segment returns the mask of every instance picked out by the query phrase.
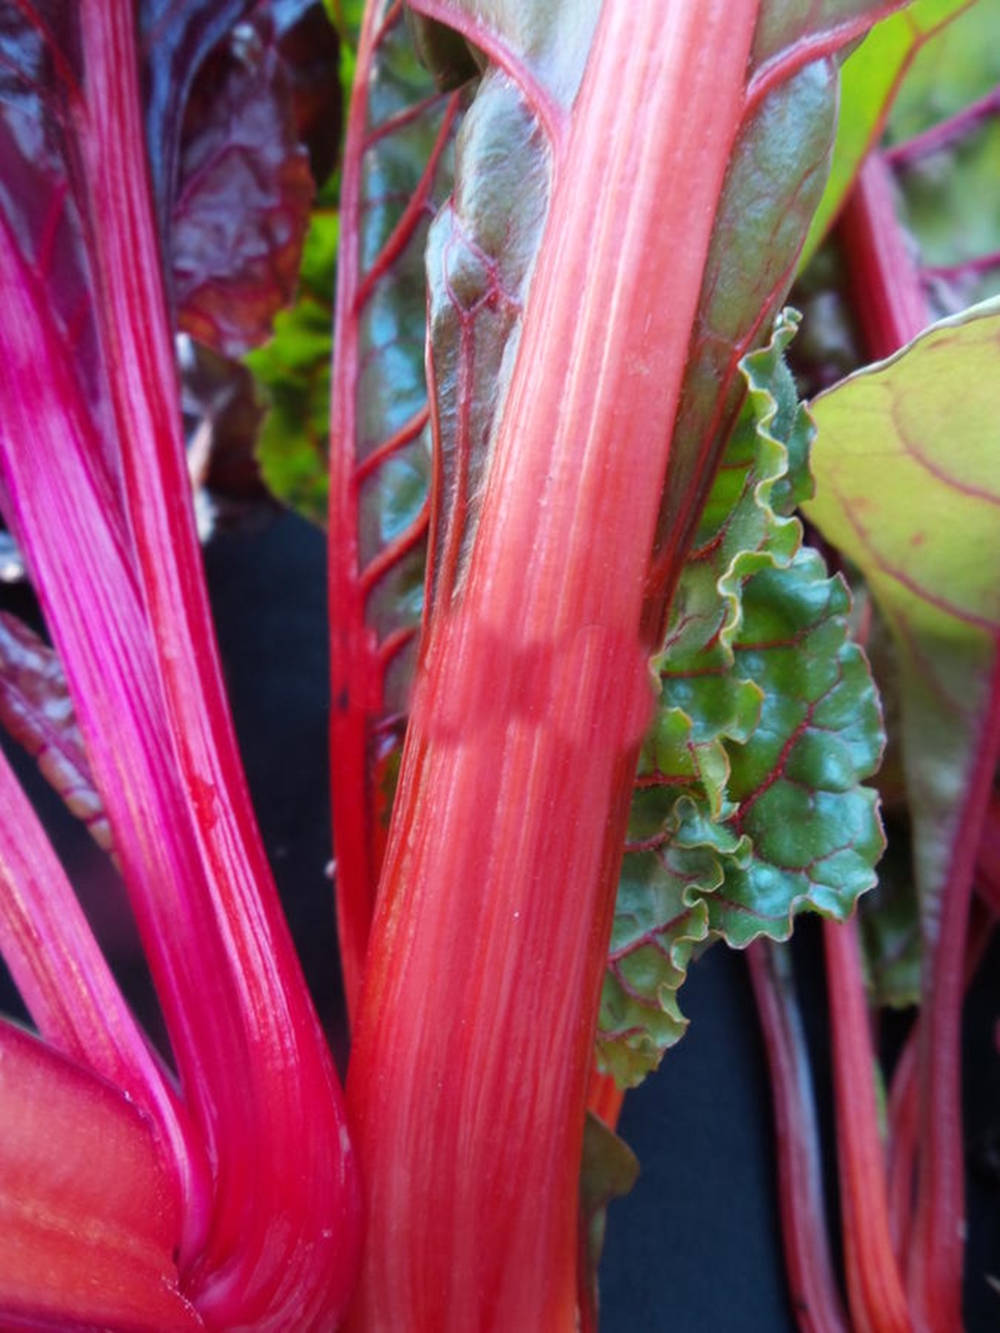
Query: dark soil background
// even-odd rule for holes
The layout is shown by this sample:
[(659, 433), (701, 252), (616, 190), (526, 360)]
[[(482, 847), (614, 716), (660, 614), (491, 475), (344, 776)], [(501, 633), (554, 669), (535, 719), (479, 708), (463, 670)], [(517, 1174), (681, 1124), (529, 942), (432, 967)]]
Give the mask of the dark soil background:
[[(620, 1131), (641, 1158), (642, 1174), (633, 1194), (611, 1206), (601, 1280), (603, 1333), (643, 1330), (693, 1333), (791, 1333), (794, 1327), (786, 1295), (778, 1229), (769, 1093), (753, 1007), (742, 959), (717, 947), (696, 964), (682, 998), (692, 1029), (652, 1079), (627, 1098)], [(324, 871), (330, 856), (326, 732), (327, 710), (324, 543), (321, 533), (288, 515), (254, 534), (219, 535), (207, 547), (206, 559), (224, 664), (248, 774), (267, 847), (310, 985), (339, 1062), (345, 1051), (330, 885)], [(967, 1005), (966, 1086), (970, 1208), (966, 1313), (968, 1330), (981, 1333), (1000, 1327), (1000, 1296), (986, 1278), (1000, 1272), (1000, 1067), (993, 1029), (1000, 1010), (1000, 949), (991, 949)], [(134, 1002), (155, 1031), (157, 1021), (121, 891), (102, 856), (25, 763), (13, 756)], [(816, 930), (804, 922), (798, 930), (797, 959), (810, 1024), (819, 1046), (824, 1044), (821, 958)], [(0, 600), (13, 611), (32, 614), (30, 594), (10, 588)], [(827, 1073), (819, 1069), (820, 1106), (829, 1106)], [(893, 1022), (886, 1041), (898, 1043), (903, 1026)], [(4, 993), (2, 1008), (16, 1012), (16, 999)]]

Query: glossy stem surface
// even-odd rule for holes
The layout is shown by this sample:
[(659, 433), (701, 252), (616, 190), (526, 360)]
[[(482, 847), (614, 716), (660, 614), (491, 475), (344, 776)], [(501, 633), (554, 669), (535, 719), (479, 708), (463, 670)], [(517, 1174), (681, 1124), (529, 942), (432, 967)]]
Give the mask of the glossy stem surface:
[(360, 1288), (349, 1325), (356, 1330), (572, 1330), (576, 1324), (577, 1195), (587, 1083), (636, 754), (651, 705), (645, 646), (638, 638), (645, 579), (684, 367), (719, 191), (739, 121), (757, 3), (630, 0), (605, 5), (565, 138), (553, 141), (554, 190), (463, 588), (432, 620), (424, 647), (369, 953), (348, 1086), (366, 1182), (369, 1222)]

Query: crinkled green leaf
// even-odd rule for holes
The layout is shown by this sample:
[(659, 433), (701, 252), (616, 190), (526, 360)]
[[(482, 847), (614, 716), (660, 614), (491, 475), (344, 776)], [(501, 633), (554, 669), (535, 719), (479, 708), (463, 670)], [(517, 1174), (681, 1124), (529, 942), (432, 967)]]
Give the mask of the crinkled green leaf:
[(808, 907), (840, 919), (874, 881), (873, 866), (883, 847), (874, 792), (858, 785), (877, 765), (883, 742), (878, 704), (865, 659), (847, 635), (848, 594), (841, 579), (828, 579), (817, 553), (801, 547), (801, 527), (789, 511), (808, 491), (807, 454), (811, 428), (781, 357), (797, 323), (787, 314), (767, 348), (744, 359), (743, 373), (750, 392), (704, 511), (696, 542), (675, 596), (663, 652), (654, 660), (661, 680), (661, 701), (642, 750), (601, 1011), (597, 1048), (602, 1065), (623, 1084), (636, 1084), (684, 1030), (676, 996), (694, 948), (717, 936), (741, 947), (760, 935), (787, 939), (794, 913)]
[(812, 457), (818, 492), (806, 511), (828, 539), (859, 566), (896, 639), (904, 768), (913, 823), (914, 868), (926, 930), (935, 935), (941, 895), (948, 882), (965, 802), (973, 797), (980, 765), (991, 762), (980, 754), (995, 688), (1000, 612), (1000, 390), (1000, 301), (994, 300), (933, 327), (895, 357), (854, 376), (815, 401), (818, 440)]
[(800, 261), (801, 269), (809, 262), (838, 212), (864, 158), (880, 134), (893, 99), (912, 59), (931, 35), (969, 7), (972, 0), (916, 0), (912, 5), (880, 22), (843, 64), (837, 133), (828, 181), (810, 228)]

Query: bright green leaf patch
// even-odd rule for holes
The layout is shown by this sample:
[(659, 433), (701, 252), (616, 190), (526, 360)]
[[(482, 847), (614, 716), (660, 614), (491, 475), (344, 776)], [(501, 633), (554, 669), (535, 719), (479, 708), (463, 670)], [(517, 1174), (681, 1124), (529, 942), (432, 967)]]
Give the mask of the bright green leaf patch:
[(718, 936), (740, 947), (758, 936), (787, 939), (795, 913), (807, 907), (841, 919), (874, 881), (873, 867), (883, 847), (875, 792), (858, 785), (878, 765), (883, 739), (877, 699), (864, 656), (847, 636), (848, 595), (842, 579), (828, 579), (818, 554), (801, 546), (801, 527), (790, 511), (810, 490), (806, 464), (811, 428), (782, 358), (797, 321), (786, 313), (769, 346), (743, 360), (748, 397), (706, 506), (695, 546), (677, 591), (663, 651), (655, 661), (661, 683), (661, 701), (642, 750), (597, 1036), (599, 1061), (623, 1085), (636, 1085), (685, 1030), (676, 995), (694, 951)]
[(244, 358), (269, 400), (269, 411), (256, 449), (266, 485), (278, 499), (320, 525), (326, 525), (328, 486), (328, 451), (332, 305), (338, 233), (336, 202), (339, 180), (328, 182), (314, 208), (304, 250), (298, 297), (294, 306), (278, 315), (272, 340)]

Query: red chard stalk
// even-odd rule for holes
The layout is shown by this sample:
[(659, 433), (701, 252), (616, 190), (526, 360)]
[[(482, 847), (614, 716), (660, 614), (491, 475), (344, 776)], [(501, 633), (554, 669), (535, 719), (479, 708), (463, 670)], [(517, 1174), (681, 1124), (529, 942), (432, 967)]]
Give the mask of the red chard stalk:
[[(577, 1177), (594, 1033), (638, 747), (654, 702), (648, 663), (743, 390), (737, 371), (742, 354), (764, 338), (786, 288), (821, 183), (832, 130), (835, 51), (891, 6), (831, 5), (808, 20), (775, 4), (607, 3), (599, 10), (423, 2), (414, 11), (451, 26), (487, 64), (456, 144), (455, 192), (429, 237), (430, 384), (435, 449), (426, 616), (413, 704), (357, 1017), (348, 1091), (365, 1174), (369, 1219), (360, 1286), (348, 1324), (359, 1329), (574, 1328), (577, 1315)], [(738, 232), (752, 184), (768, 201)]]

